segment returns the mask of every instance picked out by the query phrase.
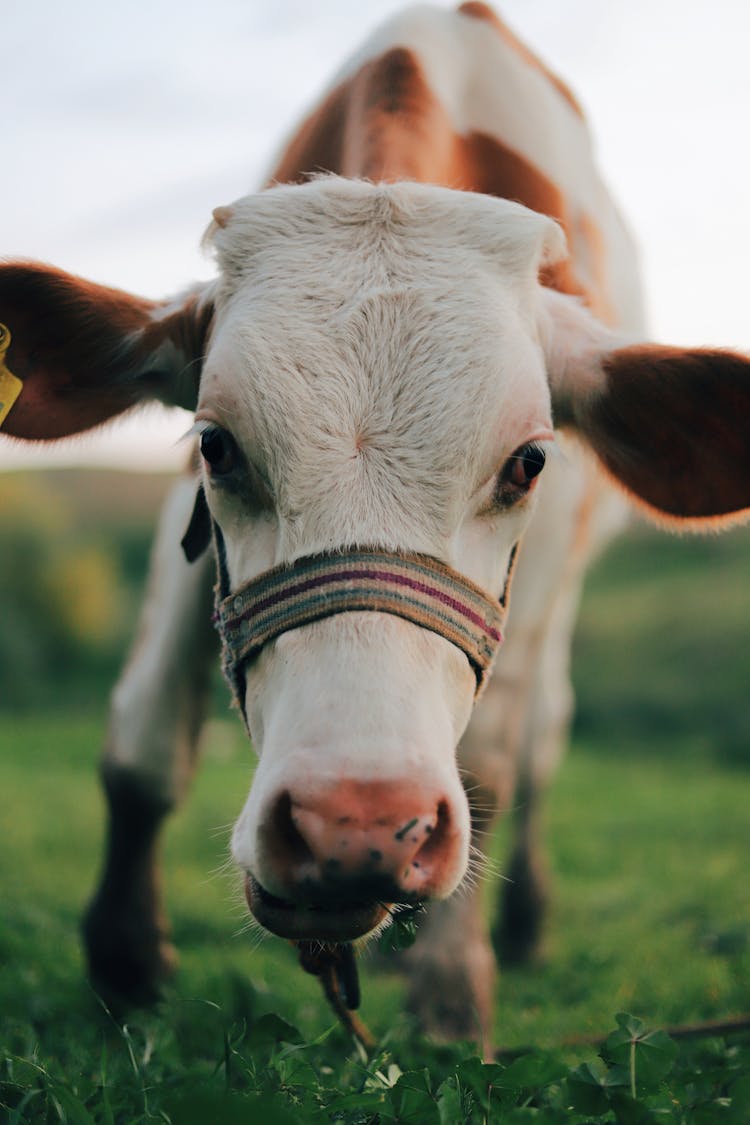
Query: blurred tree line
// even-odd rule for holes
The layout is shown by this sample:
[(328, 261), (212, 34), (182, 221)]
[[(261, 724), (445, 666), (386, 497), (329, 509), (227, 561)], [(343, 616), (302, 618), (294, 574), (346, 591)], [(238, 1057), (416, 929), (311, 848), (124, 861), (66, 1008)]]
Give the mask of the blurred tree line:
[[(138, 487), (139, 503), (128, 502), (121, 474), (66, 472), (52, 476), (44, 472), (0, 475), (0, 587), (4, 591), (0, 628), (0, 709), (13, 712), (50, 707), (66, 709), (104, 705), (135, 625), (156, 513), (169, 479), (145, 478)], [(116, 485), (108, 498), (108, 485)]]

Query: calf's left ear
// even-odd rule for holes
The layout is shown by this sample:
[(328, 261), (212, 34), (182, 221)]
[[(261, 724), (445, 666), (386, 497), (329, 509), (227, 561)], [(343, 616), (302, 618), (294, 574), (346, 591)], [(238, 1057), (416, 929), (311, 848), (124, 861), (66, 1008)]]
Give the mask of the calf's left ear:
[(173, 302), (154, 302), (94, 283), (37, 263), (13, 262), (0, 264), (0, 321), (10, 332), (10, 345), (4, 358), (5, 367), (23, 385), (3, 424), (1, 433), (29, 440), (54, 440), (87, 430), (149, 399), (193, 409), (213, 310), (208, 289), (196, 290)]
[(729, 351), (679, 348), (650, 344), (630, 344), (602, 327), (581, 305), (555, 293), (546, 298), (548, 313), (544, 333), (556, 426), (572, 429), (592, 449), (607, 471), (654, 515), (698, 527), (750, 513), (750, 358)]

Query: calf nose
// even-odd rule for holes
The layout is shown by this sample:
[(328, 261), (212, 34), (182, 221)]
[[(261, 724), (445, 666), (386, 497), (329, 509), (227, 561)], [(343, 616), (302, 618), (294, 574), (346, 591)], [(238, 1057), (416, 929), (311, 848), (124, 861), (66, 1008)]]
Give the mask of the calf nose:
[(341, 782), (313, 796), (288, 791), (280, 796), (266, 828), (263, 851), (280, 892), (293, 898), (346, 896), (385, 901), (403, 901), (442, 896), (450, 892), (463, 871), (463, 844), (447, 797), (427, 794), (409, 782), (347, 782)]

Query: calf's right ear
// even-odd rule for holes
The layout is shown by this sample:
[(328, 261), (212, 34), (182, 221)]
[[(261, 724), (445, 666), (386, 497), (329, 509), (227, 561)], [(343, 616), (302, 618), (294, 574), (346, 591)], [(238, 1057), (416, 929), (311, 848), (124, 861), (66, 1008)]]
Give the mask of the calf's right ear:
[(20, 394), (8, 412), (2, 433), (27, 440), (53, 440), (88, 430), (147, 400), (194, 409), (213, 310), (209, 288), (197, 289), (172, 302), (155, 302), (97, 284), (37, 263), (14, 262), (0, 264), (0, 320), (11, 336), (4, 362), (6, 369), (22, 383)]
[(652, 344), (630, 344), (599, 325), (582, 305), (559, 294), (545, 295), (549, 317), (545, 324), (547, 360), (556, 426), (572, 429), (594, 452), (609, 474), (652, 514), (685, 527), (700, 527), (750, 516), (750, 358), (733, 352), (707, 349), (683, 349)]

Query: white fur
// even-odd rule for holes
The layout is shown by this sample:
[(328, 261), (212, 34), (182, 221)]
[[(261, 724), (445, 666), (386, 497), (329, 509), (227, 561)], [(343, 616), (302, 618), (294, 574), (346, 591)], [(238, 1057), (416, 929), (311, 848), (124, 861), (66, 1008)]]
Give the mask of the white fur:
[[(224, 533), (231, 584), (236, 587), (270, 565), (319, 551), (364, 545), (435, 554), (486, 588), (500, 593), (512, 548), (531, 516), (531, 502), (494, 516), (481, 515), (498, 472), (518, 446), (551, 432), (549, 393), (537, 330), (540, 260), (563, 250), (556, 224), (513, 203), (414, 184), (375, 187), (330, 177), (302, 187), (280, 188), (234, 203), (228, 223), (214, 234), (223, 283), (212, 344), (205, 365), (198, 416), (228, 428), (246, 456), (269, 484), (277, 502), (274, 519), (254, 514), (235, 490), (207, 482), (209, 503)], [(455, 747), (471, 713), (474, 683), (467, 661), (450, 643), (401, 621), (369, 615), (337, 618), (278, 640), (248, 669), (247, 714), (260, 762), (250, 801), (234, 835), (236, 859), (258, 875), (257, 829), (265, 807), (286, 786), (319, 784), (322, 777), (402, 779), (419, 769), (425, 785), (451, 793), (468, 844), (468, 818), (454, 763)]]
[(171, 807), (182, 797), (193, 768), (196, 741), (203, 715), (199, 695), (207, 680), (207, 666), (215, 650), (209, 632), (214, 565), (208, 555), (193, 564), (187, 563), (180, 545), (195, 499), (195, 484), (191, 478), (181, 478), (174, 487), (163, 510), (152, 559), (151, 579), (133, 652), (113, 695), (106, 755), (109, 765), (135, 775), (153, 797)]

